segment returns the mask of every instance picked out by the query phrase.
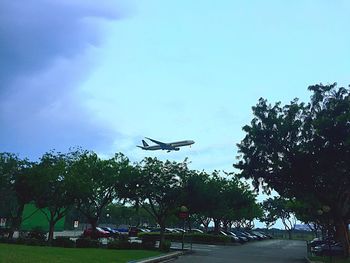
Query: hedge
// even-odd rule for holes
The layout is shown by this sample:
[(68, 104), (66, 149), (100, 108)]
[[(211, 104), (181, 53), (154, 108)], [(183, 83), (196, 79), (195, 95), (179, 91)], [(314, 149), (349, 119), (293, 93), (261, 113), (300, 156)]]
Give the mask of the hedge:
[[(207, 234), (198, 233), (195, 233), (191, 234), (185, 234), (184, 238), (185, 238), (186, 241), (191, 240), (195, 243), (204, 243), (215, 244), (219, 243), (222, 244), (226, 244), (231, 243), (231, 241), (230, 237), (226, 236)], [(160, 239), (160, 235), (157, 231), (153, 233), (141, 233), (137, 236), (142, 239), (143, 242), (150, 241), (159, 241)], [(181, 242), (182, 240), (182, 234), (180, 233), (166, 233), (165, 235), (165, 239), (168, 240), (172, 241)]]

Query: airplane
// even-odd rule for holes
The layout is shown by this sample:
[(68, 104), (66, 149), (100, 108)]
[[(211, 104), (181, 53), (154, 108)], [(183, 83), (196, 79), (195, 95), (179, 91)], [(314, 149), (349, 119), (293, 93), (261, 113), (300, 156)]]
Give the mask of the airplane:
[(142, 140), (143, 146), (136, 146), (144, 150), (167, 150), (167, 152), (174, 151), (178, 151), (181, 149), (178, 147), (186, 146), (190, 146), (195, 143), (193, 140), (187, 140), (174, 142), (168, 143), (161, 142), (147, 137), (144, 137), (147, 139), (157, 144), (158, 145), (148, 145), (146, 141), (144, 140)]

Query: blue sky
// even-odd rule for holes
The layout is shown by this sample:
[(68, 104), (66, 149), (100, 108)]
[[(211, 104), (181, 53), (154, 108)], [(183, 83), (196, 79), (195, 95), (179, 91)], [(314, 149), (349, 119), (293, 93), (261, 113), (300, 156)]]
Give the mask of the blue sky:
[[(232, 165), (237, 154), (235, 145), (244, 137), (241, 127), (251, 121), (251, 108), (261, 96), (272, 102), (281, 101), (285, 103), (297, 97), (307, 102), (310, 95), (306, 88), (310, 85), (320, 83), (326, 84), (336, 82), (341, 86), (349, 85), (350, 55), (350, 2), (321, 0), (269, 1), (218, 1), (106, 0), (100, 1), (84, 0), (34, 0), (30, 1), (4, 0), (0, 5), (0, 108), (0, 149), (34, 159), (50, 149), (67, 151), (69, 147), (78, 146), (98, 152), (102, 156), (107, 157), (121, 151), (134, 161), (139, 161), (146, 156), (180, 161), (188, 156), (193, 169), (233, 171)], [(197, 142), (190, 148), (184, 148), (177, 152), (146, 152), (136, 147), (145, 136), (164, 141), (191, 139)]]

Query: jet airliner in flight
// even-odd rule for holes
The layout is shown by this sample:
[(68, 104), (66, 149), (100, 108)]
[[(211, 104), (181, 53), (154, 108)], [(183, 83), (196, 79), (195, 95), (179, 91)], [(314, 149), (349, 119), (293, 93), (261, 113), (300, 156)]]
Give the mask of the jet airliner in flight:
[(147, 139), (157, 144), (158, 145), (148, 145), (146, 141), (144, 140), (142, 140), (143, 146), (136, 146), (144, 150), (167, 150), (167, 152), (174, 151), (179, 151), (181, 146), (189, 146), (195, 143), (193, 140), (187, 140), (174, 142), (168, 143), (161, 142), (150, 138), (145, 137)]

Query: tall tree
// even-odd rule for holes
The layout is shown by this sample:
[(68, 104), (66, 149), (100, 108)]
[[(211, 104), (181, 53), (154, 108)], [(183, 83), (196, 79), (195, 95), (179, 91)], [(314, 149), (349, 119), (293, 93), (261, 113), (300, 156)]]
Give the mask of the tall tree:
[(8, 219), (8, 224), (10, 228), (9, 238), (12, 238), (14, 231), (19, 230), (22, 220), (22, 216), (25, 204), (29, 203), (32, 199), (32, 189), (30, 186), (28, 178), (33, 164), (27, 160), (22, 160), (16, 155), (9, 153), (0, 153), (0, 206), (2, 211), (2, 215)]
[(130, 172), (130, 167), (128, 158), (121, 154), (116, 154), (112, 159), (103, 160), (97, 156), (97, 154), (93, 152), (82, 152), (76, 161), (72, 164), (71, 169), (72, 176), (75, 178), (78, 208), (82, 214), (86, 217), (92, 228), (94, 233), (96, 233), (96, 228), (102, 212), (107, 205), (117, 198), (117, 184), (119, 176)]
[(127, 199), (137, 207), (140, 206), (148, 212), (160, 226), (160, 241), (159, 248), (163, 249), (165, 238), (164, 234), (167, 220), (168, 220), (182, 204), (183, 197), (182, 199), (183, 192), (182, 179), (188, 171), (186, 160), (181, 163), (167, 161), (163, 162), (155, 158), (146, 157), (142, 162), (134, 167), (133, 173), (128, 176), (125, 176), (120, 180), (118, 188), (123, 189), (121, 195), (122, 197)]
[(318, 85), (310, 86), (309, 90), (313, 92), (310, 103), (300, 103), (297, 99), (282, 107), (280, 102), (272, 105), (262, 98), (253, 109), (254, 117), (250, 125), (243, 126), (246, 136), (238, 146), (240, 154), (240, 161), (233, 166), (242, 170), (241, 175), (246, 178), (252, 178), (256, 189), (261, 182), (264, 190), (275, 189), (281, 196), (306, 201), (315, 197), (321, 205), (330, 207), (329, 213), (333, 218), (336, 227), (337, 239), (342, 242), (345, 248), (345, 255), (349, 257), (350, 249), (349, 236), (347, 231), (350, 212), (350, 88), (337, 88), (335, 83), (331, 85)]
[(48, 152), (42, 156), (39, 163), (34, 166), (31, 178), (31, 183), (34, 190), (34, 194), (33, 196), (36, 206), (41, 209), (42, 213), (46, 216), (49, 224), (49, 229), (48, 242), (51, 243), (53, 238), (54, 228), (57, 222), (63, 218), (75, 204), (76, 192), (74, 181), (72, 177), (69, 173), (69, 167), (73, 161), (75, 153), (64, 154), (60, 153)]

